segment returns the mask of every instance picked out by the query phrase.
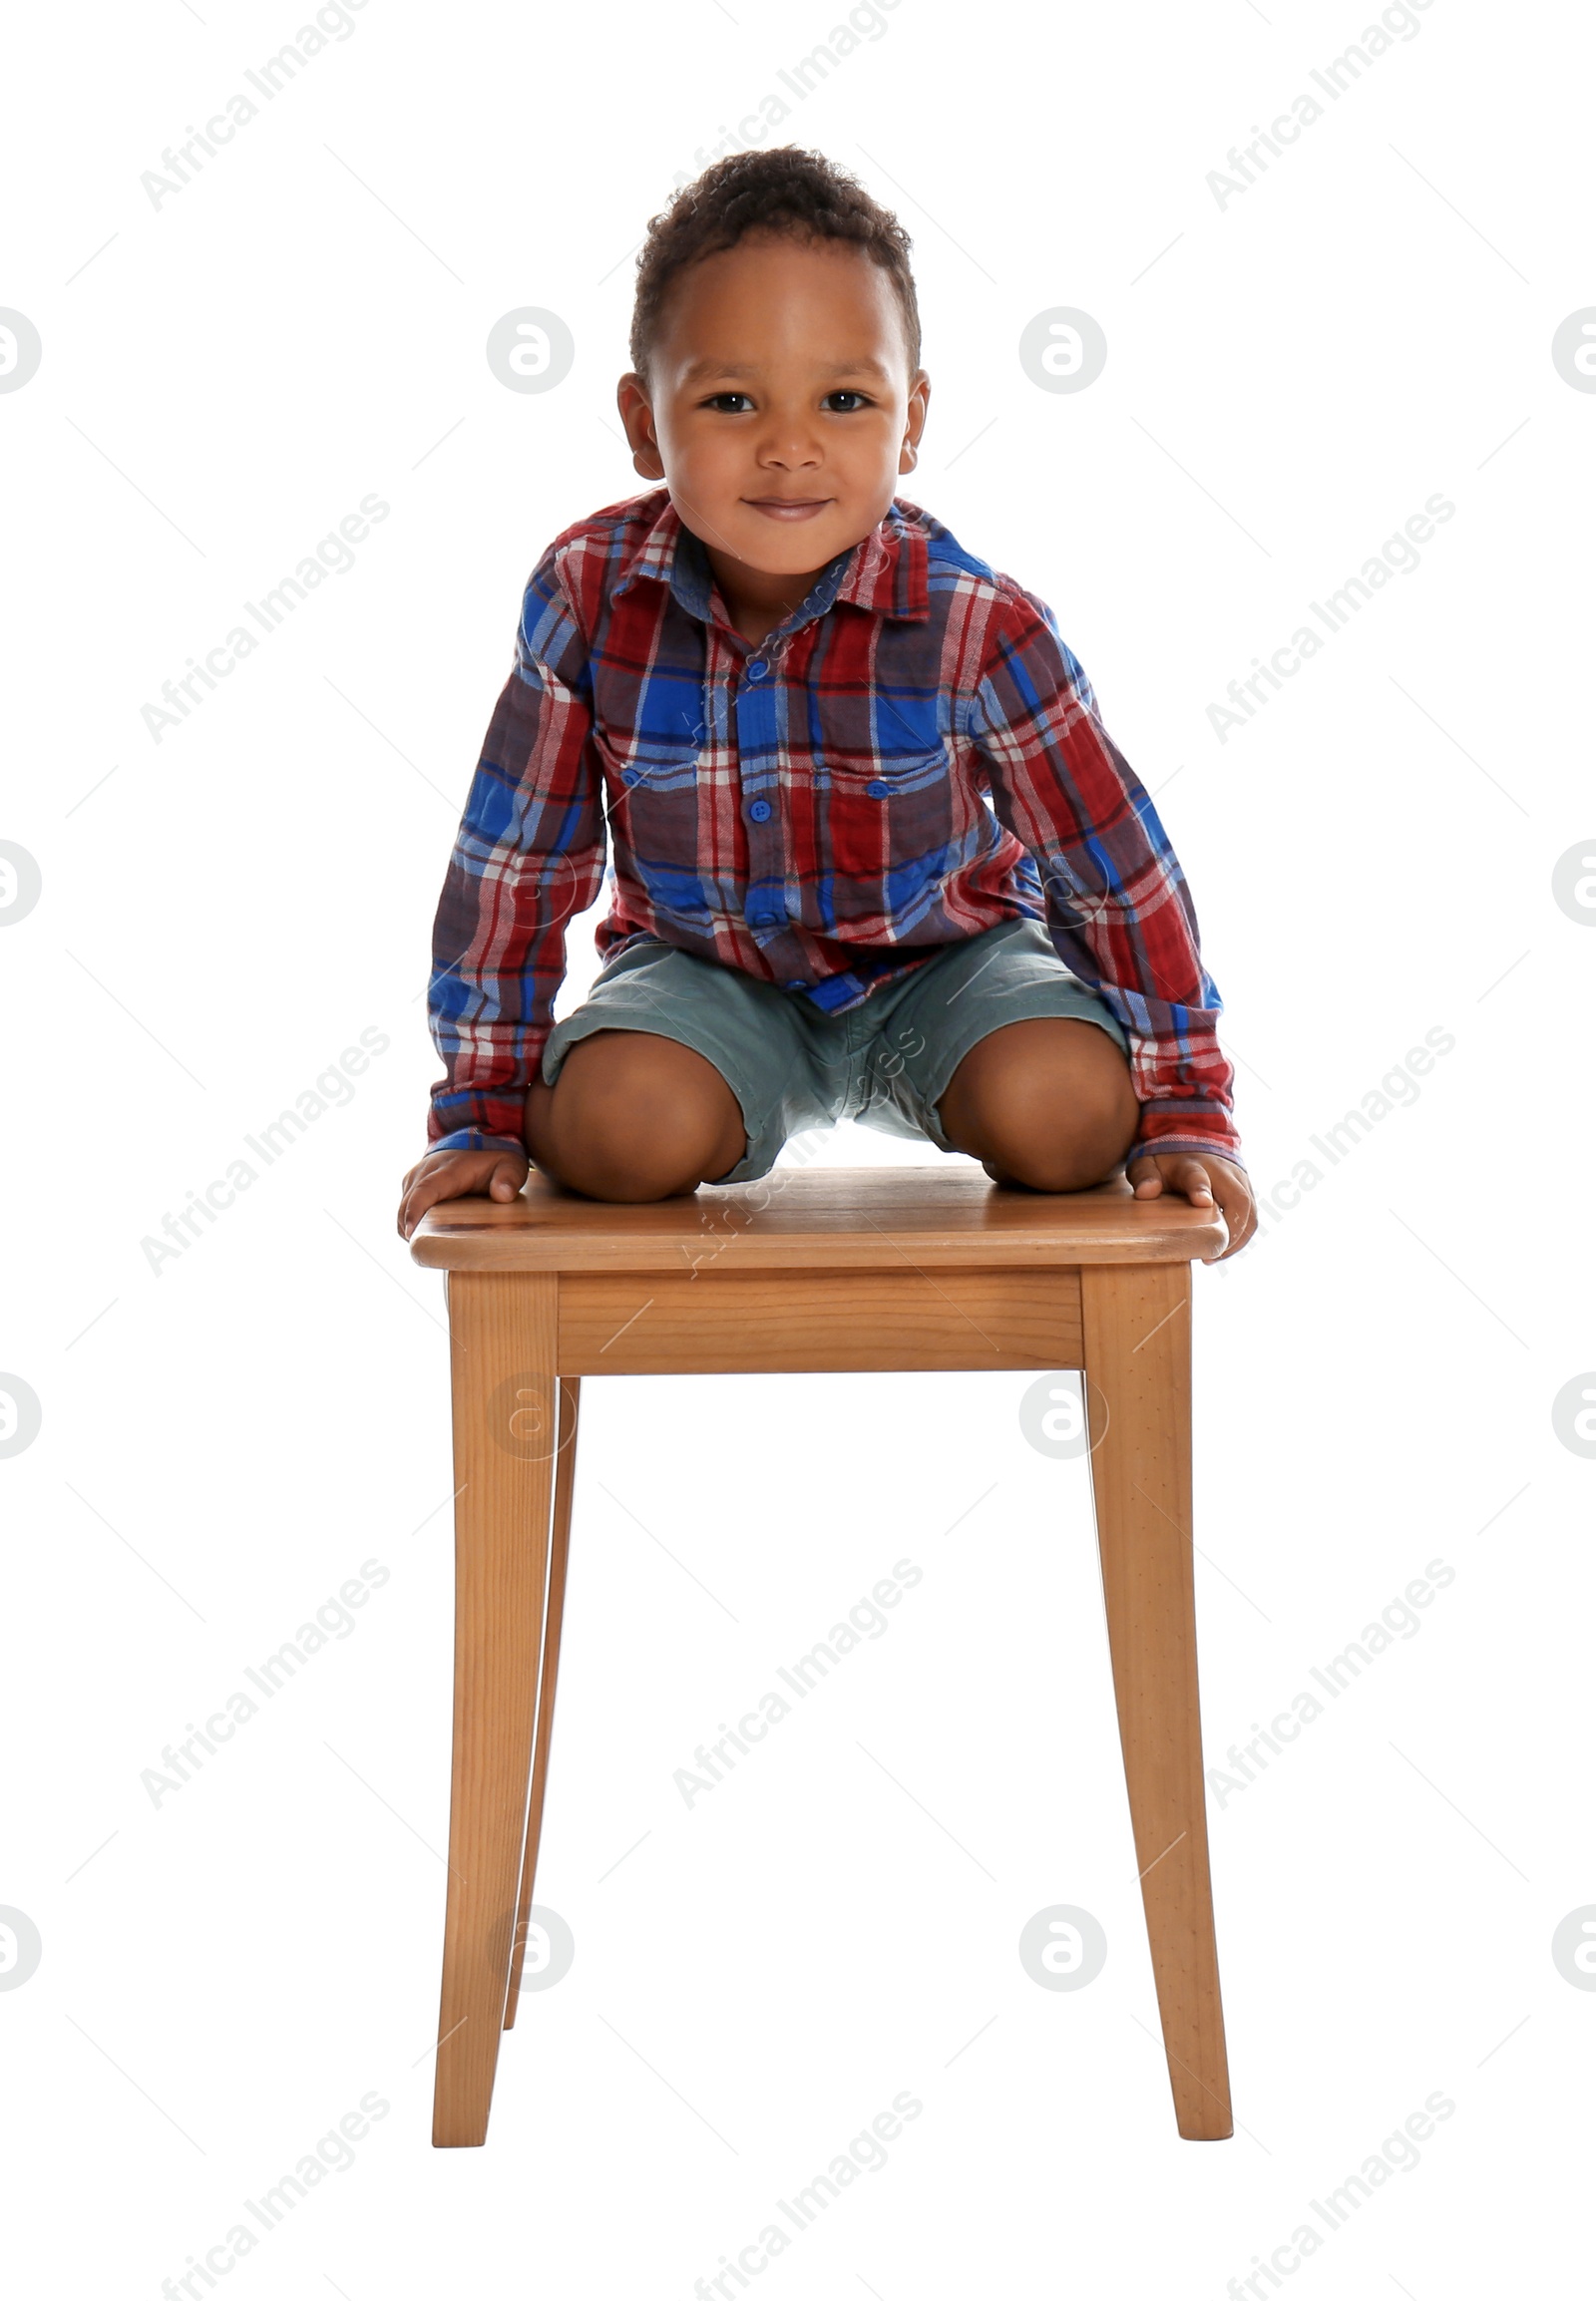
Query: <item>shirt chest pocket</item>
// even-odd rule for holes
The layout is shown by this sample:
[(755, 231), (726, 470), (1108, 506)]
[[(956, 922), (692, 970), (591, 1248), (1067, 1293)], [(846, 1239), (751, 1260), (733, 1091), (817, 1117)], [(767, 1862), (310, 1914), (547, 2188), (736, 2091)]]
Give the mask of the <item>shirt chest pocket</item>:
[[(814, 764), (816, 846), (838, 881), (858, 880), (862, 899), (867, 886), (878, 889), (883, 876), (913, 869), (918, 864), (939, 865), (948, 848), (953, 814), (952, 768), (946, 749), (940, 745), (926, 751), (889, 753), (830, 750), (818, 756)], [(840, 911), (848, 908), (839, 894)]]
[(848, 804), (866, 803), (880, 807), (922, 799), (946, 790), (951, 770), (948, 748), (939, 741), (925, 748), (883, 752), (875, 749), (860, 751), (829, 747), (816, 753), (813, 764), (816, 788), (830, 791)]
[(593, 737), (605, 783), (604, 806), (613, 845), (616, 874), (639, 887), (659, 922), (692, 937), (712, 935), (714, 922), (709, 884), (701, 871), (700, 745), (685, 733), (679, 741), (635, 729), (606, 728), (596, 723)]
[(943, 826), (944, 832), (952, 813), (952, 767), (946, 747), (939, 745), (926, 751), (889, 753), (830, 750), (815, 757), (814, 782), (821, 810), (862, 832), (891, 825), (894, 839)]
[(643, 729), (606, 726), (596, 722), (592, 733), (612, 798), (618, 802), (635, 793), (644, 800), (694, 795), (697, 787), (700, 745), (696, 737), (685, 733), (679, 738), (651, 734)]

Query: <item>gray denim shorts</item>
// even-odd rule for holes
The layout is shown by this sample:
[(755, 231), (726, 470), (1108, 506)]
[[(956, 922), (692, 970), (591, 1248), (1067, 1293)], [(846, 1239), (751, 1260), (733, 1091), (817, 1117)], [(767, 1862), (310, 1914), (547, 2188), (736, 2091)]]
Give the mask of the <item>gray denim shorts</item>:
[(747, 1155), (718, 1182), (750, 1182), (768, 1174), (788, 1137), (849, 1118), (891, 1135), (926, 1140), (951, 1153), (936, 1107), (964, 1055), (985, 1035), (1012, 1021), (1049, 1016), (1097, 1023), (1125, 1052), (1127, 1036), (1105, 1002), (1064, 965), (1039, 922), (1015, 919), (940, 952), (908, 974), (874, 990), (855, 1008), (829, 1016), (805, 996), (649, 938), (605, 963), (583, 1004), (555, 1026), (543, 1051), (542, 1078), (553, 1085), (571, 1045), (603, 1029), (643, 1031), (678, 1040), (711, 1061), (737, 1096), (747, 1137)]

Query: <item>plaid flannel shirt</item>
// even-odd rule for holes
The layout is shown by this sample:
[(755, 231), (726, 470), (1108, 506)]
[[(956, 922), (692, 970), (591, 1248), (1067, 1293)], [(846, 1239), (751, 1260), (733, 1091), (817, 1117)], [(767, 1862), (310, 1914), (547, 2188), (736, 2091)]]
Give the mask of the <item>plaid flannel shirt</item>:
[(1090, 684), (1043, 602), (967, 552), (930, 514), (897, 498), (876, 530), (826, 568), (800, 606), (756, 646), (731, 626), (704, 551), (660, 487), (568, 528), (544, 553), (525, 589), (512, 668), (487, 731), (436, 914), (429, 1018), (445, 1073), (432, 1090), (429, 1148), (523, 1148), (522, 1115), (564, 977), (566, 923), (597, 902), (612, 852), (612, 903), (594, 933), (602, 959), (649, 936), (842, 1012), (946, 947), (1019, 916), (1041, 919), (1063, 962), (1101, 995), (1127, 1031), (1142, 1149), (1240, 1154), (1232, 1119), (1232, 1071), (1215, 1034), (1221, 999), (1202, 964), (1190, 893), (1148, 795), (1104, 729)]

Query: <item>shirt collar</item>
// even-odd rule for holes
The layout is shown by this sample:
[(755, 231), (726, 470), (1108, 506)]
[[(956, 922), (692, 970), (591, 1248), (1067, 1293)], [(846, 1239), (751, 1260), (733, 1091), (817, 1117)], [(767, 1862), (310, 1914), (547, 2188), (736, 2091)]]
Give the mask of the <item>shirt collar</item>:
[[(794, 615), (806, 621), (841, 601), (896, 620), (921, 621), (929, 619), (928, 544), (919, 507), (896, 498), (877, 528), (826, 568)], [(683, 525), (666, 491), (659, 491), (659, 507), (611, 588), (611, 599), (620, 596), (639, 575), (666, 583), (683, 609), (707, 623), (712, 575), (701, 541)]]

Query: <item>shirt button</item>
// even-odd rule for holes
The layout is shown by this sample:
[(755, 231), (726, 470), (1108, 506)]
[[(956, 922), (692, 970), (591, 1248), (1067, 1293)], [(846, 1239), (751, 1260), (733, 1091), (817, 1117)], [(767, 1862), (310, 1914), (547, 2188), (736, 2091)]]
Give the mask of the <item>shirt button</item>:
[(874, 798), (881, 799), (889, 796), (891, 787), (887, 782), (879, 779), (871, 781), (867, 787), (868, 795)]
[(642, 779), (641, 771), (634, 769), (626, 769), (623, 774), (622, 781), (628, 788), (635, 785)]
[(763, 660), (755, 659), (748, 664), (747, 675), (750, 680), (761, 680), (768, 674), (769, 664)]
[(758, 823), (763, 823), (769, 819), (772, 811), (768, 801), (758, 797), (750, 803), (747, 811), (751, 820)]

